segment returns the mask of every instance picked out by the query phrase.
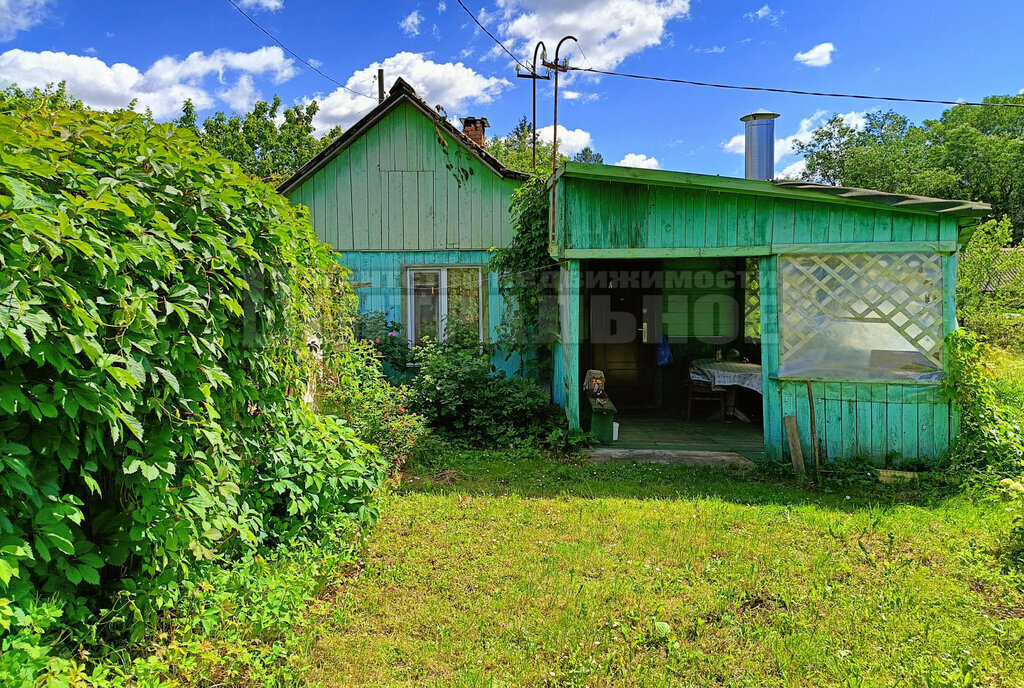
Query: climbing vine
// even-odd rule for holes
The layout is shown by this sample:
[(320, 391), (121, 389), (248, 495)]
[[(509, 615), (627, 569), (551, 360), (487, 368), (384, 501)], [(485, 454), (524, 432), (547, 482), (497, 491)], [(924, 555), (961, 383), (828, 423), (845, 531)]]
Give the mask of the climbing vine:
[(514, 191), (511, 197), (510, 212), (515, 233), (511, 243), (491, 258), (491, 269), (499, 274), (499, 291), (507, 306), (499, 331), (499, 344), (510, 356), (519, 355), (521, 373), (540, 377), (551, 369), (552, 344), (556, 341), (558, 262), (549, 255), (548, 230), (549, 197), (544, 178), (539, 176), (533, 176)]

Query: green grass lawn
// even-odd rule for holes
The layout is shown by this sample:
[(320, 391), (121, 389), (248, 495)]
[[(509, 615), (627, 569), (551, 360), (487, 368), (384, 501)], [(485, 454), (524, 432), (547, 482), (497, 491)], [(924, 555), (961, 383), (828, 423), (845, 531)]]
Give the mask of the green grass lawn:
[(311, 655), (311, 678), (329, 686), (813, 686), (1018, 686), (1024, 684), (1024, 596), (991, 556), (1006, 518), (997, 503), (862, 485), (805, 489), (784, 480), (676, 466), (620, 464), (566, 464), (532, 453), (452, 452), (407, 473), (399, 490), (389, 498), (367, 549), (364, 572), (320, 601), (313, 619), (321, 632)]

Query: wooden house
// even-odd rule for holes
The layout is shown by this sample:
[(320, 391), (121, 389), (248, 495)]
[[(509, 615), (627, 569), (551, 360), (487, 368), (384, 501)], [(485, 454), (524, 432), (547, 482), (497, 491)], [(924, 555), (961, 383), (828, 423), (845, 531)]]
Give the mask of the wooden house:
[[(747, 179), (576, 163), (564, 163), (552, 178), (551, 254), (559, 260), (559, 330), (552, 377), (553, 400), (564, 407), (571, 427), (587, 427), (593, 403), (581, 388), (588, 369), (602, 370), (627, 446), (688, 449), (746, 449), (748, 454), (779, 459), (790, 453), (788, 441), (798, 442), (806, 458), (819, 449), (823, 461), (860, 455), (876, 460), (932, 460), (943, 454), (958, 431), (958, 412), (941, 391), (946, 362), (943, 340), (955, 327), (956, 258), (966, 234), (988, 210), (986, 205), (788, 181), (772, 181), (773, 112), (747, 115)], [(503, 167), (482, 149), (484, 119), (464, 118), (461, 132), (417, 97), (409, 85), (399, 79), (388, 98), (280, 187), (294, 203), (308, 206), (317, 233), (354, 272), (362, 309), (387, 311), (406, 324), (411, 339), (443, 334), (453, 318), (479, 325), (481, 339), (493, 337), (505, 307), (497, 293), (497, 276), (487, 270), (489, 252), (510, 242), (509, 196), (524, 176)], [(610, 434), (609, 404), (598, 415)]]
[[(464, 131), (459, 131), (444, 116), (427, 105), (404, 80), (398, 78), (386, 99), (278, 187), (295, 205), (306, 205), (319, 238), (334, 248), (341, 262), (351, 269), (362, 311), (382, 311), (405, 324), (410, 341), (421, 341), (424, 336), (443, 337), (456, 320), (478, 328), (483, 341), (492, 338), (502, 318), (503, 303), (497, 291), (497, 276), (486, 268), (493, 249), (505, 246), (513, 236), (509, 214), (510, 195), (525, 175), (506, 168), (483, 149), (485, 119), (463, 118)], [(495, 364), (514, 370), (516, 362), (496, 355)]]

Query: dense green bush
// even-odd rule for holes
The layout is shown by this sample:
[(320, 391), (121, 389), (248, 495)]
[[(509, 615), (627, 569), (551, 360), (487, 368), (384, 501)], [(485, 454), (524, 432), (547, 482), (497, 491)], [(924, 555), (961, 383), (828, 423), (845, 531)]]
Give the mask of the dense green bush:
[(409, 389), (404, 386), (392, 386), (384, 374), (383, 365), (376, 349), (368, 342), (360, 341), (348, 348), (343, 354), (328, 358), (318, 400), (322, 410), (345, 419), (361, 439), (378, 447), (392, 470), (400, 469), (426, 432), (425, 419), (409, 410)]
[(384, 311), (365, 311), (358, 314), (355, 326), (355, 332), (357, 339), (370, 343), (380, 359), (389, 378), (406, 378), (406, 365), (412, 361), (412, 355), (406, 335), (405, 325), (391, 318), (389, 313)]
[[(15, 97), (0, 95), (0, 349), (0, 623), (4, 668), (22, 669), (59, 661), (47, 656), (103, 636), (139, 639), (162, 613), (182, 603), (182, 582), (208, 563), (264, 550), (303, 534), (313, 535), (327, 513), (346, 512), (373, 520), (369, 498), (385, 473), (379, 453), (336, 419), (317, 416), (301, 401), (322, 357), (306, 343), (323, 338), (311, 294), (324, 294), (334, 257), (315, 237), (307, 220), (269, 187), (242, 174), (237, 166), (200, 146), (192, 134), (129, 112), (101, 113), (53, 107), (50, 99)], [(45, 643), (59, 635), (64, 644), (50, 652)]]
[(1012, 241), (1013, 229), (1009, 221), (1005, 219), (1001, 221), (988, 221), (979, 226), (971, 237), (958, 263), (957, 288), (957, 315), (962, 327), (984, 337), (990, 344), (1024, 354), (1024, 252)]
[(455, 332), (446, 343), (429, 342), (417, 350), (421, 368), (412, 385), (411, 405), (440, 435), (454, 442), (477, 446), (518, 446), (543, 444), (561, 450), (575, 449), (588, 443), (582, 433), (566, 431), (563, 411), (549, 402), (549, 394), (533, 381), (520, 378), (507, 378), (503, 371), (495, 370), (491, 364), (489, 348), (476, 342), (475, 335), (467, 337)]
[(947, 337), (948, 369), (944, 382), (947, 395), (956, 402), (960, 415), (960, 432), (952, 444), (948, 459), (954, 468), (971, 474), (988, 473), (1006, 475), (1017, 469), (1024, 457), (1024, 414), (1021, 408), (1004, 402), (994, 381), (994, 372), (991, 367), (994, 353), (990, 347), (966, 330), (958, 330)]

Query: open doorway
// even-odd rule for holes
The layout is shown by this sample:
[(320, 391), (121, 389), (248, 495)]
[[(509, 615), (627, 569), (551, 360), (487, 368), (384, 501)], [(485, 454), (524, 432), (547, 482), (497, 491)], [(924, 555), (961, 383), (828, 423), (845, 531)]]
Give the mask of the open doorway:
[(679, 447), (759, 453), (763, 450), (759, 286), (756, 257), (721, 257), (603, 260), (588, 261), (581, 266), (584, 310), (581, 355), (582, 370), (597, 369), (605, 373), (606, 391), (615, 406), (620, 435), (617, 446), (643, 448)]

